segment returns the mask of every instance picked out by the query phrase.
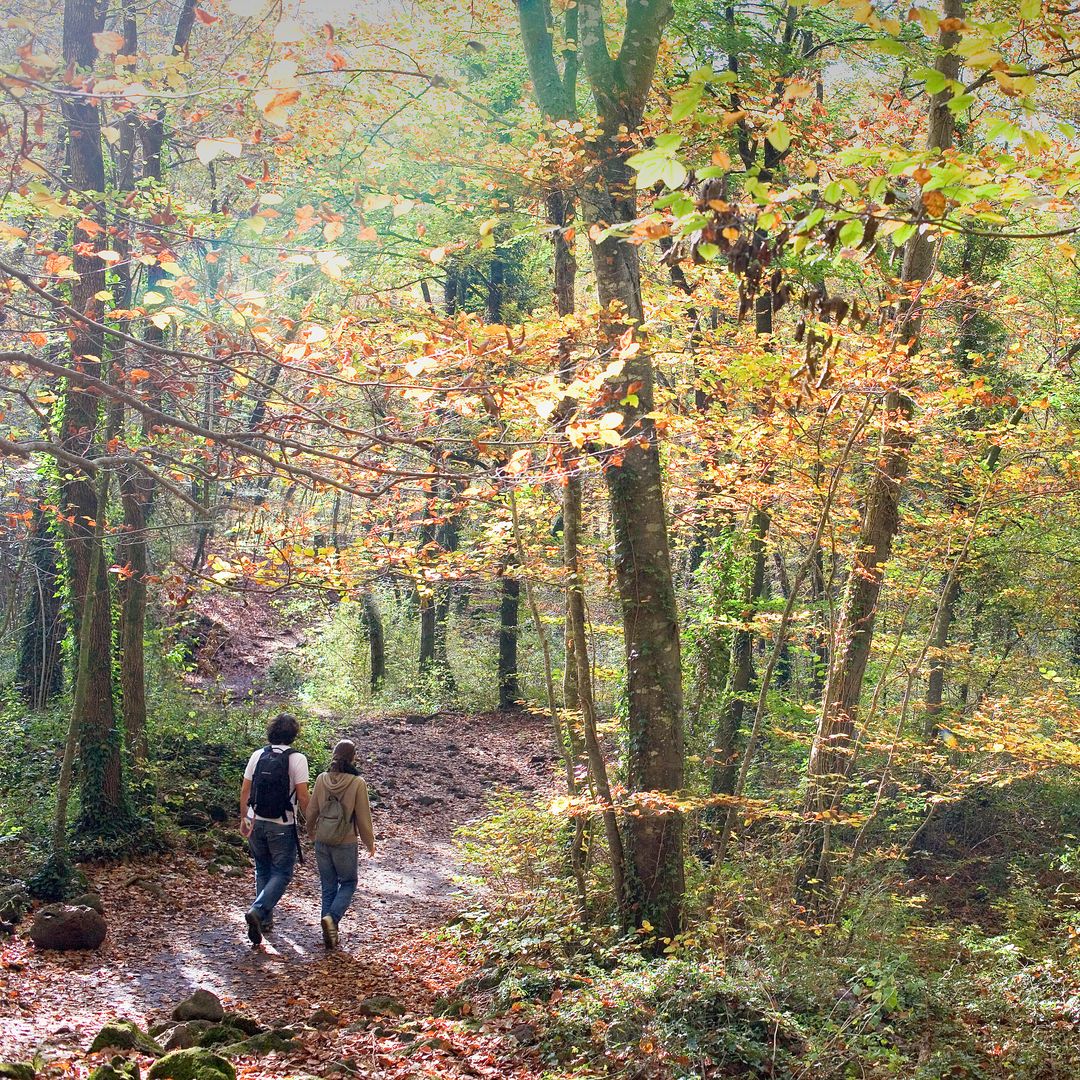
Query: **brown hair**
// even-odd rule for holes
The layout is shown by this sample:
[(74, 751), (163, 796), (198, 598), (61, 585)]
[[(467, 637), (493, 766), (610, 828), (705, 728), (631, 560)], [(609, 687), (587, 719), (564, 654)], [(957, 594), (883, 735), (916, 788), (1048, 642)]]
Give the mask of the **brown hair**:
[(299, 735), (300, 725), (296, 717), (289, 713), (280, 713), (270, 722), (267, 732), (267, 740), (269, 744), (288, 745), (292, 744)]
[(335, 745), (329, 771), (338, 773), (348, 771), (354, 764), (356, 753), (356, 747), (352, 740), (342, 739)]

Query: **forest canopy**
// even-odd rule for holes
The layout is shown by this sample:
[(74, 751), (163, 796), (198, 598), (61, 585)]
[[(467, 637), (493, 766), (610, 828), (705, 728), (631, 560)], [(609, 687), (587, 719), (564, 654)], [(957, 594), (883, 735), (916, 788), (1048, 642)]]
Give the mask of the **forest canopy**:
[(1080, 9), (1066, 0), (753, 2), (749, 0), (331, 0), (8, 0), (0, 25), (0, 408), (3, 754), (15, 778), (0, 796), (0, 872), (44, 903), (85, 893), (85, 873), (127, 858), (164, 866), (226, 823), (261, 714), (284, 703), (304, 715), (312, 744), (364, 727), (376, 743), (391, 723), (455, 716), (494, 724), (476, 745), (515, 746), (528, 733), (543, 779), (523, 793), (492, 780), (456, 843), (470, 908), (454, 925), (464, 964), (496, 972), (482, 1007), (533, 1024), (524, 1076), (1064, 1077), (1080, 1073), (1080, 533)]

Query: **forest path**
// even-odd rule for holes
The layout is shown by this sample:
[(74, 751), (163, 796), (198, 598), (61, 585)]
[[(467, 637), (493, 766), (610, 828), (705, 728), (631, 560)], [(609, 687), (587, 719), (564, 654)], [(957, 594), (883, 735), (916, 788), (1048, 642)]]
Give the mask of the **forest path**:
[(342, 924), (342, 949), (326, 955), (320, 937), (318, 883), (311, 846), (275, 916), (275, 928), (262, 947), (253, 949), (246, 939), (243, 913), (251, 899), (252, 883), (247, 866), (213, 874), (208, 866), (226, 845), (209, 841), (201, 853), (174, 853), (128, 865), (87, 868), (105, 903), (110, 935), (99, 951), (86, 954), (38, 952), (21, 936), (0, 953), (0, 1057), (26, 1057), (44, 1048), (47, 1057), (70, 1059), (82, 1054), (105, 1020), (121, 1016), (145, 1026), (167, 1018), (172, 1007), (199, 986), (266, 1023), (299, 1024), (320, 1007), (339, 1014), (339, 1024), (329, 1031), (306, 1030), (301, 1054), (260, 1059), (260, 1076), (318, 1072), (331, 1060), (364, 1058), (361, 1075), (396, 1076), (397, 1054), (380, 1049), (380, 1039), (399, 1052), (414, 1040), (400, 1030), (347, 1032), (365, 995), (389, 994), (410, 1012), (394, 1029), (435, 1025), (438, 1046), (420, 1052), (445, 1061), (434, 1071), (401, 1073), (410, 1076), (488, 1075), (483, 1061), (500, 1061), (493, 1076), (533, 1075), (524, 1059), (530, 1056), (503, 1032), (475, 1033), (457, 1054), (452, 1022), (427, 1019), (434, 998), (450, 992), (468, 972), (451, 949), (428, 933), (449, 922), (457, 909), (453, 830), (482, 814), (488, 797), (507, 788), (543, 799), (552, 786), (552, 747), (547, 719), (526, 713), (473, 715), (441, 713), (431, 717), (393, 717), (363, 720), (342, 727), (358, 744), (361, 769), (372, 789), (377, 848), (374, 860), (361, 856), (360, 883), (350, 916)]

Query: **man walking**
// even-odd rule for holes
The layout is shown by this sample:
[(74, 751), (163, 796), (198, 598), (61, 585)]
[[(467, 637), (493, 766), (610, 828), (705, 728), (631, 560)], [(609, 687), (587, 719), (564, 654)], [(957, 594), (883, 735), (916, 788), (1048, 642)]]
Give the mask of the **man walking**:
[(263, 940), (263, 934), (272, 930), (273, 911), (291, 881), (299, 851), (296, 813), (306, 811), (309, 798), (309, 767), (306, 757), (292, 748), (301, 728), (294, 715), (283, 713), (272, 719), (267, 732), (267, 745), (252, 754), (245, 770), (240, 796), (240, 832), (246, 837), (255, 863), (256, 899), (245, 915), (250, 942), (257, 945)]

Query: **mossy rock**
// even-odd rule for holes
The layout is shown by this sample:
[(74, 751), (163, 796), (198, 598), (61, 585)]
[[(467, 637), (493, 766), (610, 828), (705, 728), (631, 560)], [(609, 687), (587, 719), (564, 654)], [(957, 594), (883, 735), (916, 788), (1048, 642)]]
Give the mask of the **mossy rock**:
[(466, 1014), (468, 1010), (467, 1003), (463, 998), (444, 996), (436, 999), (431, 1007), (431, 1016), (438, 1018), (459, 1018)]
[(7, 1080), (35, 1080), (36, 1072), (34, 1065), (26, 1062), (0, 1062), (0, 1078)]
[(186, 1049), (200, 1044), (201, 1037), (206, 1031), (215, 1026), (210, 1020), (188, 1020), (164, 1026), (164, 1032), (151, 1028), (151, 1034), (161, 1042), (166, 1052), (179, 1049)]
[(174, 1051), (160, 1058), (150, 1069), (147, 1074), (147, 1080), (236, 1080), (235, 1070), (231, 1063), (224, 1058), (203, 1048), (198, 1047)]
[(227, 1012), (224, 1019), (225, 1024), (242, 1032), (245, 1037), (249, 1037), (260, 1034), (267, 1030), (267, 1027), (251, 1017), (239, 1013)]
[(137, 1061), (125, 1059), (121, 1057), (116, 1057), (109, 1063), (95, 1068), (89, 1075), (89, 1080), (140, 1080), (140, 1070)]
[(131, 1021), (117, 1020), (105, 1024), (90, 1046), (91, 1053), (108, 1049), (131, 1050), (154, 1056), (161, 1056), (164, 1052), (162, 1046)]
[(221, 1047), (220, 1052), (231, 1057), (246, 1056), (260, 1056), (273, 1052), (286, 1052), (296, 1049), (293, 1030), (283, 1028), (264, 1032), (235, 1043)]
[(242, 1041), (246, 1037), (246, 1033), (228, 1023), (209, 1024), (195, 1035), (195, 1042), (202, 1047), (218, 1047)]
[(175, 1021), (183, 1021), (206, 1020), (216, 1023), (222, 1022), (224, 1017), (224, 1009), (219, 997), (206, 989), (199, 988), (173, 1009), (172, 1016)]
[(364, 998), (359, 1005), (359, 1012), (361, 1016), (371, 1017), (382, 1016), (390, 1016), (399, 1017), (404, 1015), (406, 1011), (405, 1007), (396, 999), (390, 995), (384, 994), (375, 994)]

